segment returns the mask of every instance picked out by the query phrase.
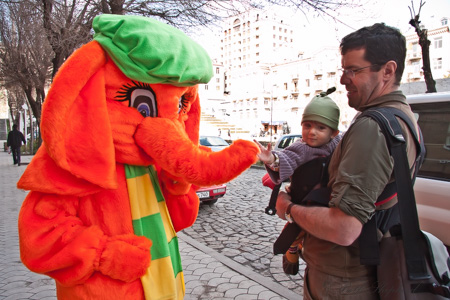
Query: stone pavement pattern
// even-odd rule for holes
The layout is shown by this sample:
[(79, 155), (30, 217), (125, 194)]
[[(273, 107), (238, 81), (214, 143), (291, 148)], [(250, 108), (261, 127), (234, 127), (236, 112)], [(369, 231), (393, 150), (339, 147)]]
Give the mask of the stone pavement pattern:
[[(272, 243), (285, 223), (274, 216), (267, 216), (263, 212), (268, 201), (269, 189), (261, 187), (260, 180), (265, 171), (252, 168), (236, 179), (229, 183), (227, 195), (214, 205), (201, 205), (198, 219), (192, 228), (187, 229), (179, 234), (181, 255), (186, 285), (186, 300), (201, 299), (265, 299), (269, 300), (286, 299), (302, 299), (301, 276), (286, 276), (281, 269), (281, 257), (271, 255)], [(52, 278), (31, 272), (21, 263), (20, 259), (17, 226), (17, 220), (20, 207), (27, 192), (16, 189), (16, 183), (32, 157), (22, 156), (23, 165), (19, 167), (12, 164), (12, 156), (0, 151), (0, 198), (2, 202), (0, 214), (0, 300), (23, 299), (56, 300), (55, 284)]]

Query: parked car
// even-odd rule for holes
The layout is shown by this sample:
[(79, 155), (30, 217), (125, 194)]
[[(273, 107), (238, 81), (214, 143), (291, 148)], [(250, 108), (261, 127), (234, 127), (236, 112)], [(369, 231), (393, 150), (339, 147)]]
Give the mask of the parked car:
[(199, 141), (201, 145), (206, 146), (212, 149), (213, 152), (219, 151), (229, 146), (229, 144), (222, 138), (218, 136), (200, 136), (200, 137)]
[[(215, 185), (207, 187), (201, 187), (196, 193), (202, 203), (211, 204), (209, 205), (216, 203), (219, 198), (223, 197), (226, 193), (226, 184), (222, 184), (220, 185)], [(229, 144), (222, 138), (218, 136), (200, 136), (199, 141), (201, 145), (211, 148), (213, 152), (219, 151), (229, 146)]]
[(418, 174), (414, 187), (420, 225), (422, 230), (430, 232), (444, 242), (448, 250), (450, 245), (450, 138), (450, 92), (441, 92), (406, 96), (413, 111), (418, 117), (418, 122), (422, 132), (426, 150), (426, 154), (424, 162)]
[(281, 136), (279, 140), (277, 141), (273, 150), (280, 151), (294, 143), (296, 141), (300, 139), (301, 139), (302, 135), (298, 133), (294, 133), (292, 134), (288, 134)]
[(226, 188), (227, 188), (225, 184), (220, 184), (222, 185), (215, 185), (207, 187), (202, 187), (196, 192), (201, 202), (207, 204), (211, 204), (209, 205), (216, 203), (218, 199), (224, 196), (226, 192)]

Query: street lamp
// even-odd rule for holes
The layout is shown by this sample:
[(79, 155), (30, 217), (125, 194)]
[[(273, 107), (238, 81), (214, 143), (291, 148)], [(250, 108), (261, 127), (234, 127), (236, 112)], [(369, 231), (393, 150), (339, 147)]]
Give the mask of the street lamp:
[(277, 84), (273, 84), (271, 91), (271, 101), (270, 118), (270, 143), (272, 143), (273, 127), (273, 112), (274, 90), (277, 90), (278, 86)]
[(24, 113), (24, 119), (23, 117), (24, 121), (23, 121), (24, 126), (23, 133), (24, 131), (24, 136), (27, 137), (27, 122), (26, 124), (27, 112), (28, 108), (26, 104), (24, 104), (20, 107), (23, 109)]

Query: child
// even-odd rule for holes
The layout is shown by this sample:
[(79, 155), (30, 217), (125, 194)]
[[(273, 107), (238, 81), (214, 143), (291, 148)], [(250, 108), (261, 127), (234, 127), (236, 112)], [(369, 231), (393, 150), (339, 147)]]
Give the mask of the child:
[[(340, 112), (339, 108), (333, 100), (326, 95), (334, 92), (335, 88), (330, 88), (327, 92), (323, 92), (319, 95), (315, 96), (305, 108), (301, 121), (302, 129), (302, 140), (295, 143), (281, 151), (271, 151), (271, 144), (266, 148), (256, 141), (255, 142), (260, 148), (259, 158), (265, 165), (269, 175), (274, 184), (280, 184), (294, 173), (295, 169), (316, 158), (320, 157), (329, 156), (334, 150), (341, 139), (338, 128)], [(302, 232), (283, 257), (283, 267), (286, 273), (291, 274), (296, 274), (298, 270), (299, 247), (301, 247)]]

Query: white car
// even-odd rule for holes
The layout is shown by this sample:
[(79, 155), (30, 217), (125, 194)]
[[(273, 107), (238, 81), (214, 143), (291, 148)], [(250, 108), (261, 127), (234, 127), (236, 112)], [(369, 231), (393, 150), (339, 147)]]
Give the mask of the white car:
[(294, 143), (296, 141), (301, 139), (302, 135), (299, 133), (295, 133), (291, 134), (287, 134), (280, 137), (278, 141), (277, 141), (273, 150), (280, 151)]
[(420, 170), (414, 186), (415, 193), (420, 225), (422, 230), (429, 232), (438, 237), (449, 249), (450, 243), (450, 92), (441, 92), (413, 95), (407, 96), (407, 99), (414, 113), (417, 113), (419, 125), (423, 134), (426, 150), (425, 160)]
[[(226, 193), (227, 188), (226, 184), (219, 184), (221, 185), (216, 185), (205, 187), (200, 187), (196, 193), (202, 203), (205, 203), (211, 205), (216, 203), (219, 198), (223, 197)], [(225, 140), (220, 137), (216, 136), (200, 136), (199, 143), (204, 146), (211, 148), (213, 152), (219, 151), (229, 146), (229, 145)]]
[(229, 146), (229, 144), (222, 138), (218, 136), (200, 136), (199, 139), (200, 146), (201, 145), (211, 148), (212, 151), (215, 152), (219, 151)]

